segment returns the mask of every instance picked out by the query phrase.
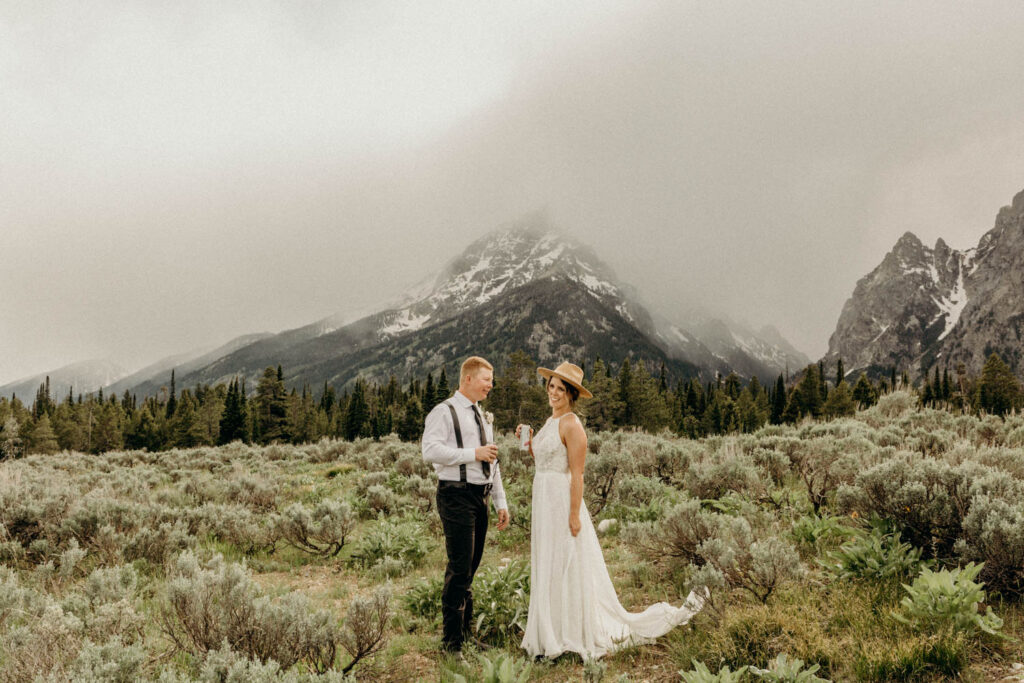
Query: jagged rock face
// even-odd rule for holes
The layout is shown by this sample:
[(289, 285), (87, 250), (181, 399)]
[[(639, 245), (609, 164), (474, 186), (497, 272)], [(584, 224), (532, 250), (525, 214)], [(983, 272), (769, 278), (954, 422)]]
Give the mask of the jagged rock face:
[(936, 356), (936, 362), (954, 368), (961, 362), (973, 372), (979, 373), (988, 355), (995, 351), (1019, 376), (1024, 370), (1024, 269), (1024, 191), (1015, 196), (1012, 206), (1004, 207), (998, 214), (995, 227), (983, 237), (976, 250), (967, 282), (969, 301), (958, 324), (943, 342)]
[(850, 373), (865, 371), (874, 376), (886, 375), (893, 366), (917, 379), (937, 366), (954, 370), (961, 362), (969, 372), (979, 373), (986, 357), (996, 351), (1015, 369), (1021, 367), (1021, 335), (1024, 330), (1024, 191), (1016, 196), (1012, 205), (1000, 211), (994, 228), (982, 238), (977, 248), (964, 251), (950, 249), (940, 238), (933, 249), (925, 246), (911, 233), (904, 234), (877, 268), (858, 282), (852, 297), (846, 302), (828, 347), (827, 363), (841, 357)]

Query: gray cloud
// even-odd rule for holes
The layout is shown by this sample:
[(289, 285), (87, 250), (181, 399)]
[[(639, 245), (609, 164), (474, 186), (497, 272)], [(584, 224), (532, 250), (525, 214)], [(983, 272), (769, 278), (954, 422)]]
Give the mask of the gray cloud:
[(47, 13), (31, 4), (0, 10), (0, 210), (0, 267), (7, 277), (0, 303), (0, 381), (87, 357), (112, 356), (133, 364), (252, 331), (285, 329), (337, 312), (365, 310), (400, 294), (482, 233), (539, 209), (593, 248), (656, 309), (681, 318), (694, 306), (777, 327), (808, 354), (819, 355), (853, 286), (908, 228), (928, 243), (941, 236), (956, 247), (972, 246), (1024, 181), (1024, 91), (1017, 87), (1024, 70), (1024, 11), (1018, 3), (664, 3), (549, 7), (550, 3), (511, 3), (478, 11), (476, 4), (268, 3), (175, 6), (70, 3)]

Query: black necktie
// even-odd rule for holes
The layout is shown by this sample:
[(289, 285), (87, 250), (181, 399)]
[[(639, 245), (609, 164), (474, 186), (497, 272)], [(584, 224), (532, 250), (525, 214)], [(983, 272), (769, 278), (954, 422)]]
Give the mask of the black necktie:
[[(486, 433), (481, 415), (475, 404), (472, 408), (474, 416), (480, 435), (480, 444), (482, 446), (487, 444)], [(489, 479), (491, 467), (489, 462), (485, 461), (481, 461), (482, 472), (485, 477)]]

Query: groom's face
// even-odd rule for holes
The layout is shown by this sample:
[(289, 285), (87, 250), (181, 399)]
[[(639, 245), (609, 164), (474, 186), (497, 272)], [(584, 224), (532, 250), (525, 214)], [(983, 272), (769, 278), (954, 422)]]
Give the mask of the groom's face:
[(475, 402), (481, 401), (486, 399), (493, 385), (493, 371), (486, 368), (480, 368), (475, 373), (465, 377), (460, 389), (466, 397)]

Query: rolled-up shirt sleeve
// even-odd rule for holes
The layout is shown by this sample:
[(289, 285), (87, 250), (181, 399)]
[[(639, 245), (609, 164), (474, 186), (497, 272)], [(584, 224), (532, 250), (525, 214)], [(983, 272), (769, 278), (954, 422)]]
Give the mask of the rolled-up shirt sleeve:
[(492, 479), (492, 487), (491, 494), (494, 507), (497, 510), (508, 509), (506, 498), (501, 476), (500, 465), (495, 463), (495, 470)]
[(446, 403), (441, 403), (434, 407), (427, 416), (421, 444), (422, 456), (425, 462), (441, 466), (452, 466), (462, 464), (470, 464), (476, 460), (474, 448), (460, 448), (449, 446), (449, 442), (454, 441), (454, 432)]

